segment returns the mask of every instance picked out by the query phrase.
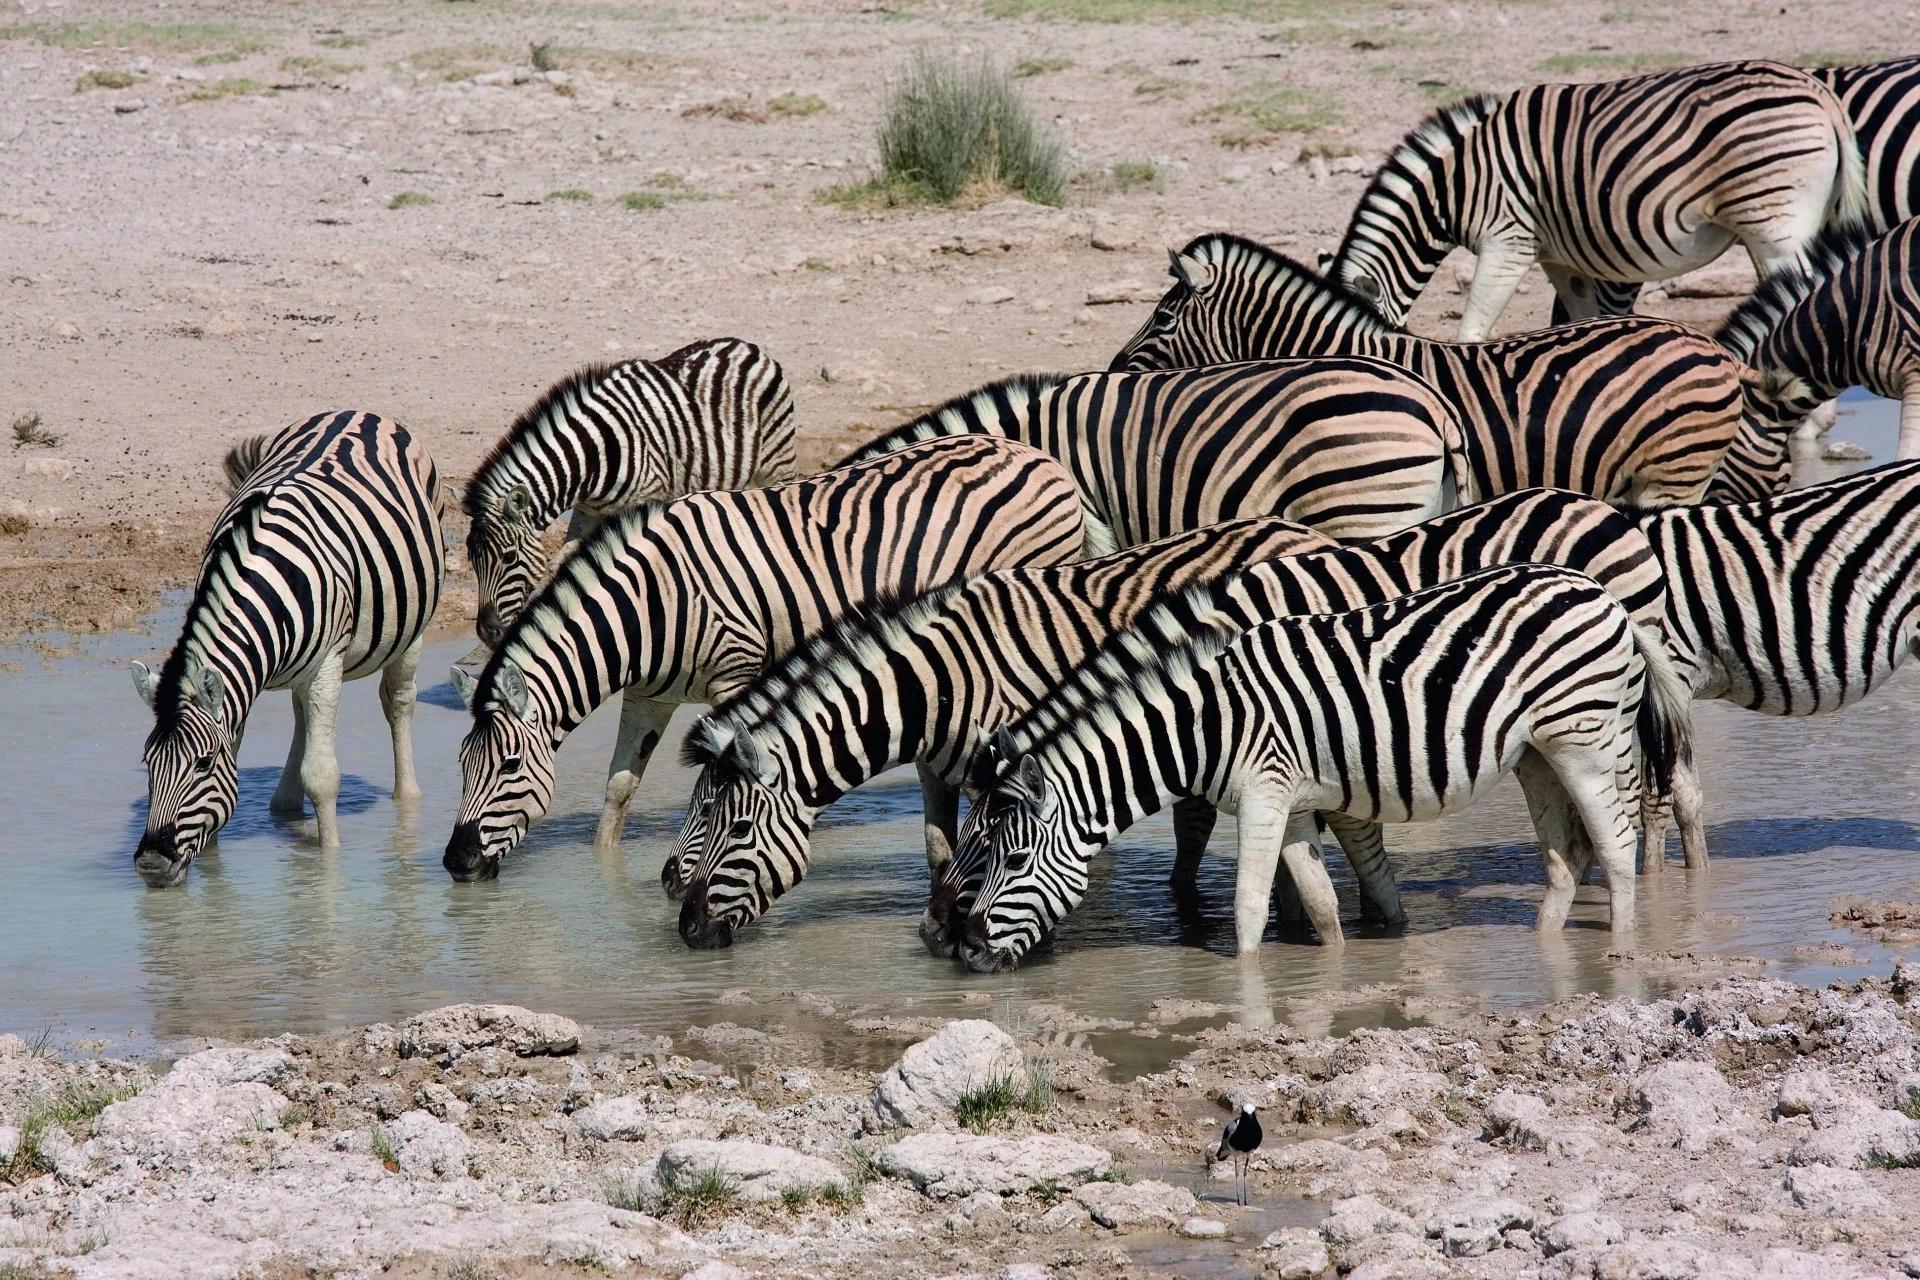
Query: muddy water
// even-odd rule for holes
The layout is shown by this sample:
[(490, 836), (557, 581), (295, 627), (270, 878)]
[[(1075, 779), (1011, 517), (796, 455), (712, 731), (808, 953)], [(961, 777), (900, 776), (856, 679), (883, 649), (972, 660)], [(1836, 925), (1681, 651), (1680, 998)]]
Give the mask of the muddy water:
[[(491, 885), (453, 885), (438, 865), (459, 788), (453, 752), (465, 722), (444, 682), (428, 690), (415, 725), (424, 801), (416, 814), (398, 813), (386, 794), (390, 765), (374, 681), (349, 686), (342, 724), (342, 848), (320, 853), (305, 823), (279, 823), (266, 810), (291, 727), (285, 694), (258, 706), (243, 750), (241, 803), (215, 854), (199, 860), (183, 889), (147, 891), (129, 865), (146, 804), (139, 748), (150, 722), (125, 673), (128, 658), (160, 654), (178, 626), (178, 602), (147, 633), (89, 641), (62, 654), (23, 646), (0, 653), (0, 1028), (118, 1054), (165, 1052), (202, 1035), (245, 1036), (346, 1027), (461, 999), (505, 1000), (599, 1023), (672, 1035), (719, 1020), (789, 1030), (797, 1041), (843, 1065), (882, 1065), (899, 1044), (850, 1032), (844, 1021), (968, 1013), (1035, 1028), (1060, 1025), (1042, 1004), (1136, 1023), (1163, 996), (1214, 1003), (1212, 1021), (1287, 1019), (1308, 1032), (1439, 1017), (1464, 1006), (1524, 1004), (1584, 991), (1647, 993), (1685, 976), (1609, 960), (1601, 891), (1583, 888), (1572, 928), (1544, 945), (1527, 928), (1542, 886), (1521, 796), (1511, 787), (1454, 821), (1389, 830), (1412, 926), (1404, 938), (1358, 938), (1338, 953), (1276, 940), (1248, 967), (1231, 961), (1231, 826), (1224, 823), (1195, 899), (1176, 904), (1163, 887), (1172, 837), (1165, 815), (1129, 833), (1101, 864), (1088, 900), (1047, 952), (1013, 975), (977, 978), (924, 954), (913, 932), (924, 889), (916, 787), (897, 773), (847, 798), (820, 823), (813, 877), (724, 953), (686, 951), (656, 880), (692, 777), (664, 751), (644, 783), (621, 857), (599, 861), (589, 847), (614, 720), (609, 706), (564, 746), (556, 811)], [(1920, 782), (1920, 685), (1909, 672), (1862, 706), (1818, 721), (1773, 720), (1711, 704), (1698, 709), (1716, 863), (1708, 877), (1643, 879), (1641, 945), (1658, 950), (1764, 956), (1778, 973), (1814, 983), (1887, 966), (1888, 954), (1827, 924), (1828, 903), (1838, 895), (1920, 896), (1920, 829), (1912, 825)], [(1090, 1033), (1121, 1075), (1162, 1067), (1203, 1020)], [(1891, 456), (1893, 405), (1859, 401), (1833, 432)], [(438, 675), (469, 646), (457, 637), (433, 647), (423, 670)]]

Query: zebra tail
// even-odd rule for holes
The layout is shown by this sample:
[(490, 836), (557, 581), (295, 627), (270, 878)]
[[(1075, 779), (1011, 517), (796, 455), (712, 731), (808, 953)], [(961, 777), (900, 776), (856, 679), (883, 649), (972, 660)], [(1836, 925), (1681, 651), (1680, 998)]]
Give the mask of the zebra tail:
[(1449, 412), (1440, 426), (1449, 473), (1443, 483), (1443, 489), (1450, 486), (1452, 493), (1446, 509), (1453, 510), (1472, 505), (1479, 501), (1469, 458), (1466, 434)]
[(1838, 186), (1828, 212), (1828, 224), (1864, 227), (1870, 223), (1871, 214), (1863, 156), (1851, 119), (1833, 91), (1827, 85), (1821, 84), (1823, 98), (1838, 141), (1841, 157), (1841, 169)]
[(1664, 634), (1657, 628), (1641, 623), (1634, 623), (1635, 644), (1645, 666), (1646, 684), (1637, 715), (1636, 734), (1641, 749), (1643, 797), (1669, 795), (1676, 765), (1693, 757), (1691, 711), (1692, 691), (1674, 667)]
[(245, 486), (247, 481), (258, 469), (265, 455), (267, 445), (272, 437), (264, 433), (246, 438), (229, 450), (223, 461), (223, 468), (230, 495), (237, 495)]

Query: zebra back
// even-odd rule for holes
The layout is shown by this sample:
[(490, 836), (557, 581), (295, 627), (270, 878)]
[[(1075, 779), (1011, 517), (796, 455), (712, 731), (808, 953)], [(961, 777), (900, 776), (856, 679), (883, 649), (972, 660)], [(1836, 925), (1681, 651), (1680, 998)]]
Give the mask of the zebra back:
[(1920, 56), (1855, 66), (1809, 68), (1807, 73), (1831, 89), (1851, 122), (1862, 155), (1867, 196), (1867, 221), (1875, 232), (1885, 232), (1920, 213), (1920, 93)]

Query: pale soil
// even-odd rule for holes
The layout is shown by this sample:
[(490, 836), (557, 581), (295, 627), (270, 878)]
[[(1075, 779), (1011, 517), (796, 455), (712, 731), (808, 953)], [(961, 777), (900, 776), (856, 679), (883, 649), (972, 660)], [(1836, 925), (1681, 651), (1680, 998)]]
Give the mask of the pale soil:
[[(731, 332), (767, 345), (793, 381), (808, 468), (928, 404), (1012, 371), (1103, 366), (1160, 289), (1165, 246), (1204, 229), (1236, 229), (1311, 257), (1335, 243), (1364, 177), (1292, 163), (1306, 146), (1376, 155), (1441, 100), (1541, 79), (1621, 74), (1671, 58), (1870, 56), (1920, 46), (1912, 7), (1841, 0), (1761, 6), (1247, 0), (990, 0), (995, 17), (973, 4), (813, 0), (660, 6), (583, 3), (99, 3), (11, 0), (0, 6), (0, 426), (37, 412), (58, 446), (0, 444), (0, 531), (0, 586), (0, 631), (123, 628), (190, 577), (219, 492), (218, 458), (239, 437), (346, 404), (394, 415), (425, 433), (446, 475), (458, 478), (541, 387), (578, 365)], [(821, 189), (866, 176), (881, 81), (921, 46), (1055, 66), (1020, 83), (1086, 174), (1059, 210), (1006, 201), (971, 210), (849, 210), (820, 202)], [(1240, 148), (1221, 145), (1248, 120), (1213, 109), (1278, 91), (1299, 127)], [(477, 87), (468, 77), (522, 65), (545, 42), (568, 82)], [(1416, 322), (1442, 334), (1458, 295), (1446, 271)], [(1123, 194), (1105, 176), (1116, 162), (1152, 162), (1157, 183)], [(1505, 318), (1512, 329), (1543, 322), (1547, 291), (1538, 279)], [(1084, 307), (1089, 290), (1138, 281), (1142, 302)], [(1035, 17), (1067, 10), (1149, 16), (1139, 21), (1093, 22)], [(767, 105), (784, 93), (825, 103), (815, 114), (781, 114)], [(646, 189), (672, 197), (662, 209), (630, 211), (617, 197)], [(76, 88), (92, 72), (133, 74), (132, 86)], [(1709, 323), (1726, 303), (1709, 299), (1677, 314)], [(388, 209), (402, 191), (434, 203)], [(561, 189), (589, 193), (591, 201), (545, 200)]]

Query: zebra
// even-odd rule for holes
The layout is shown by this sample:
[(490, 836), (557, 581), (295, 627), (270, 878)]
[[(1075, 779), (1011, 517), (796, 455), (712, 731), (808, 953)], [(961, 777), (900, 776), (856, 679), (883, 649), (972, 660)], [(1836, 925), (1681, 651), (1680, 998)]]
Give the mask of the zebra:
[(546, 527), (571, 508), (567, 540), (576, 540), (598, 521), (641, 503), (709, 489), (734, 489), (786, 482), (796, 473), (791, 396), (781, 366), (759, 346), (733, 337), (692, 343), (658, 359), (591, 365), (558, 381), (513, 423), (479, 466), (463, 492), (463, 509), (471, 521), (465, 548), (480, 589), (476, 631), (486, 648), (496, 645), (548, 566), (541, 537)]
[(1369, 301), (1388, 322), (1399, 325), (1451, 246), (1465, 246), (1478, 258), (1458, 332), (1461, 342), (1485, 339), (1530, 265), (1542, 265), (1569, 320), (1628, 310), (1640, 281), (1669, 277), (1708, 263), (1738, 240), (1761, 275), (1802, 260), (1807, 244), (1828, 221), (1862, 221), (1866, 211), (1865, 177), (1851, 125), (1832, 93), (1804, 73), (1777, 63), (1748, 61), (1697, 66), (1601, 83), (1533, 86), (1503, 97), (1476, 95), (1436, 112), (1414, 129), (1388, 158), (1363, 195), (1330, 266), (1329, 276)]
[(1538, 920), (1543, 932), (1561, 928), (1575, 887), (1569, 861), (1572, 830), (1583, 825), (1608, 880), (1611, 930), (1625, 934), (1634, 924), (1633, 829), (1618, 780), (1638, 741), (1659, 773), (1686, 747), (1686, 693), (1655, 636), (1593, 579), (1562, 567), (1528, 564), (1487, 570), (1381, 604), (1340, 613), (1275, 618), (1246, 630), (1208, 625), (1214, 588), (1194, 588), (1157, 606), (1108, 644), (984, 753), (976, 779), (985, 793), (963, 825), (955, 864), (978, 868), (979, 882), (961, 926), (961, 955), (976, 972), (1011, 968), (1084, 896), (1092, 853), (1172, 796), (1200, 794), (1238, 813), (1237, 948), (1243, 956), (1258, 949), (1276, 862), (1287, 864), (1324, 942), (1339, 942), (1339, 917), (1325, 870), (1293, 835), (1296, 809), (1338, 810), (1369, 821), (1421, 822), (1464, 807), (1511, 771), (1526, 785), (1550, 886)]
[(1152, 314), (1112, 361), (1113, 370), (1196, 366), (1257, 359), (1337, 354), (1376, 357), (1409, 369), (1438, 390), (1466, 431), (1477, 493), (1481, 498), (1547, 484), (1643, 508), (1698, 500), (1742, 423), (1742, 366), (1715, 342), (1675, 322), (1624, 316), (1482, 343), (1429, 341), (1390, 327), (1363, 300), (1278, 251), (1235, 235), (1203, 234), (1170, 255), (1173, 283)]
[[(884, 769), (912, 760), (957, 784), (965, 781), (983, 736), (1011, 721), (1062, 682), (1069, 670), (1163, 593), (1209, 580), (1245, 626), (1279, 614), (1331, 612), (1386, 600), (1488, 566), (1533, 559), (1574, 567), (1602, 582), (1640, 623), (1661, 628), (1666, 616), (1665, 587), (1651, 549), (1630, 519), (1606, 504), (1557, 490), (1532, 490), (1462, 509), (1376, 542), (1336, 548), (1324, 541), (1261, 553), (1261, 544), (1291, 540), (1230, 524), (1081, 565), (994, 573), (877, 617), (851, 619), (788, 656), (743, 695), (694, 727), (685, 744), (687, 763), (702, 768), (674, 859), (663, 869), (663, 882), (691, 886), (681, 935), (694, 945), (723, 945), (806, 874), (811, 825), (824, 807)], [(1335, 816), (1330, 820), (1362, 883), (1364, 902), (1389, 926), (1404, 921), (1377, 828)], [(1214, 819), (1205, 800), (1185, 799), (1175, 804), (1175, 884), (1191, 883)], [(936, 885), (920, 929), (934, 952), (952, 954), (946, 927), (961, 881), (930, 855)], [(1205, 552), (1204, 570), (1182, 581), (1165, 566)]]
[(1782, 271), (1768, 278), (1724, 322), (1717, 337), (1734, 355), (1762, 372), (1765, 389), (1751, 394), (1754, 415), (1768, 422), (1766, 472), (1779, 479), (1772, 487), (1726, 485), (1717, 476), (1711, 496), (1741, 500), (1765, 496), (1785, 486), (1791, 429), (1814, 408), (1854, 385), (1902, 402), (1898, 458), (1907, 460), (1920, 454), (1920, 220), (1912, 220), (1875, 239), (1856, 228), (1831, 228), (1814, 244), (1808, 269)]
[[(1668, 583), (1668, 623), (1680, 672), (1698, 699), (1720, 699), (1767, 715), (1800, 716), (1826, 713), (1854, 703), (1885, 682), (1920, 644), (1920, 462), (1901, 462), (1780, 495), (1742, 504), (1705, 505), (1646, 513), (1639, 521)], [(1700, 814), (1685, 812), (1686, 796), (1676, 791), (1675, 808), (1681, 821), (1699, 822)], [(1664, 835), (1649, 827), (1648, 848), (1659, 848)]]
[(1855, 66), (1808, 68), (1807, 73), (1830, 89), (1849, 118), (1863, 158), (1867, 199), (1867, 221), (1873, 232), (1884, 233), (1920, 214), (1920, 56)]
[(250, 709), (264, 690), (292, 689), (295, 733), (283, 773), (270, 801), (273, 812), (298, 815), (311, 797), (322, 847), (338, 847), (336, 803), (341, 778), (334, 746), (341, 684), (379, 671), (381, 702), (392, 733), (395, 801), (419, 800), (410, 739), (416, 672), (425, 631), (437, 605), (444, 571), (440, 482), (434, 464), (419, 440), (403, 426), (368, 412), (338, 410), (242, 443), (225, 460), (234, 493), (214, 524), (178, 642), (157, 673), (133, 661), (133, 685), (156, 719), (143, 751), (149, 782), (148, 819), (133, 862), (151, 887), (175, 886), (233, 813), (238, 787), (236, 759)]
[[(888, 768), (909, 762), (946, 785), (956, 802), (979, 732), (1013, 720), (1160, 594), (1266, 558), (1334, 546), (1331, 540), (1276, 517), (1218, 523), (1092, 560), (1063, 565), (1004, 569), (940, 589), (889, 610), (857, 611), (790, 653), (746, 690), (694, 726), (682, 746), (686, 764), (701, 768), (676, 849), (661, 869), (668, 896), (684, 898), (680, 934), (692, 947), (722, 947), (806, 875), (812, 825), (824, 808)], [(1189, 883), (1213, 824), (1212, 809), (1201, 800), (1175, 806), (1180, 852), (1174, 883)], [(937, 874), (949, 859), (959, 814), (952, 804), (937, 815), (930, 811), (926, 839), (929, 870)]]
[(607, 696), (626, 690), (596, 849), (617, 850), (628, 802), (677, 703), (726, 700), (746, 686), (763, 668), (864, 600), (913, 595), (996, 567), (1063, 562), (1079, 555), (1084, 539), (1078, 490), (1060, 462), (1016, 442), (990, 438), (935, 440), (862, 464), (771, 488), (703, 493), (641, 507), (606, 522), (583, 541), (514, 623), (477, 678), (456, 666), (451, 679), (472, 713), (473, 727), (461, 744), (462, 798), (443, 864), (456, 880), (488, 879), (551, 801), (554, 755), (560, 742)]
[(979, 388), (877, 438), (848, 455), (847, 463), (868, 460), (913, 442), (965, 433), (1005, 436), (1045, 450), (1070, 467), (1086, 496), (1090, 557), (1236, 516), (1278, 515), (1340, 539), (1375, 538), (1472, 499), (1461, 430), (1435, 391), (1411, 373), (1383, 361), (1341, 356), (1312, 360), (1264, 361), (1202, 370), (1019, 376)]

